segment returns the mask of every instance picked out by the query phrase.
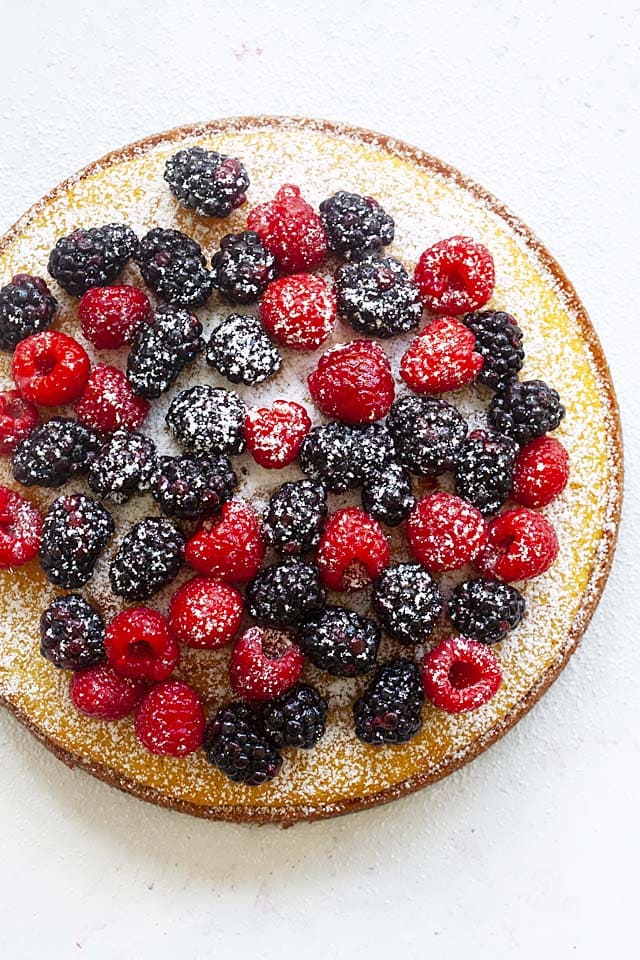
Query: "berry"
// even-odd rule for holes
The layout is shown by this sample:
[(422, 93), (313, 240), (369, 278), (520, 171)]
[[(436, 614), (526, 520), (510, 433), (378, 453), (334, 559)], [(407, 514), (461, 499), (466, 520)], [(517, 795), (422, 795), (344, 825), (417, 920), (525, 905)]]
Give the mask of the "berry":
[(130, 341), (138, 327), (149, 320), (151, 315), (151, 304), (143, 291), (133, 286), (124, 284), (110, 287), (95, 287), (88, 290), (83, 295), (78, 308), (78, 314), (83, 335), (98, 349), (115, 349)]
[(451, 621), (455, 627), (463, 636), (489, 645), (502, 641), (510, 631), (519, 625), (525, 614), (525, 599), (517, 589), (507, 584), (481, 578), (475, 578), (459, 584), (455, 589), (448, 603), (448, 610)]
[(211, 456), (199, 456), (163, 457), (159, 458), (152, 484), (152, 494), (166, 515), (186, 519), (199, 519), (219, 514), (224, 502), (231, 499), (238, 480), (227, 456), (215, 454)]
[(317, 552), (317, 563), (323, 581), (328, 588), (335, 591), (346, 591), (359, 590), (366, 586), (388, 565), (390, 557), (389, 543), (379, 523), (359, 508), (347, 507), (338, 510), (328, 518)]
[(272, 494), (264, 521), (264, 539), (279, 554), (285, 556), (302, 554), (311, 551), (318, 545), (327, 514), (326, 491), (323, 485), (306, 480), (285, 483)]
[(305, 562), (296, 557), (290, 557), (258, 572), (247, 586), (245, 594), (249, 613), (259, 623), (263, 625), (287, 628), (294, 628), (323, 610), (325, 603), (325, 591), (320, 578), (318, 568), (313, 564)]
[(336, 254), (347, 259), (356, 258), (371, 253), (379, 253), (383, 247), (391, 243), (394, 237), (394, 221), (375, 199), (339, 190), (320, 204), (321, 219), (326, 231), (329, 249)]
[(90, 374), (81, 397), (75, 408), (78, 420), (86, 426), (103, 433), (112, 433), (121, 429), (132, 431), (137, 430), (145, 420), (150, 409), (149, 402), (135, 395), (124, 373), (115, 367), (99, 363)]
[(104, 664), (85, 669), (72, 675), (69, 691), (70, 698), (77, 710), (91, 717), (105, 721), (113, 721), (121, 719), (131, 713), (142, 699), (146, 689), (145, 683), (139, 680), (133, 681), (120, 676), (111, 666)]
[(362, 503), (363, 509), (377, 520), (389, 526), (396, 526), (405, 520), (415, 505), (416, 499), (413, 494), (410, 475), (406, 469), (395, 463), (390, 463), (382, 470), (375, 473), (365, 481), (362, 490)]
[(0, 569), (4, 569), (22, 566), (37, 556), (41, 537), (42, 521), (39, 511), (31, 502), (5, 486), (0, 485)]
[(57, 305), (57, 301), (51, 294), (44, 280), (25, 274), (16, 274), (11, 282), (0, 289), (0, 350), (10, 352), (24, 339), (47, 329), (52, 324)]
[(482, 357), (475, 349), (475, 336), (465, 325), (455, 318), (445, 316), (434, 319), (425, 330), (414, 339), (403, 356), (400, 365), (400, 375), (415, 393), (440, 393), (458, 389), (473, 382), (477, 377), (483, 365)]
[(546, 436), (538, 438), (521, 449), (516, 461), (513, 477), (512, 499), (517, 503), (527, 507), (536, 508), (543, 507), (549, 504), (565, 489), (569, 478), (570, 466), (568, 453), (561, 443), (554, 438)]
[(426, 696), (434, 706), (449, 713), (459, 713), (477, 709), (491, 700), (498, 690), (502, 681), (502, 672), (495, 654), (484, 644), (462, 637), (451, 637), (429, 652), (424, 660), (422, 676)]
[(399, 463), (414, 473), (424, 476), (437, 476), (451, 468), (467, 432), (467, 423), (455, 407), (439, 399), (424, 397), (405, 396), (395, 401), (387, 419), (387, 427), (393, 439)]
[(138, 707), (135, 720), (135, 733), (137, 738), (151, 753), (162, 756), (183, 757), (192, 753), (200, 747), (203, 741), (206, 721), (201, 701), (196, 692), (187, 684), (178, 680), (160, 682), (148, 692)]
[(58, 595), (51, 603), (40, 617), (41, 654), (56, 667), (75, 671), (82, 670), (102, 662), (105, 658), (105, 627), (101, 614), (79, 594)]
[(153, 440), (142, 434), (118, 429), (105, 443), (89, 467), (88, 482), (90, 489), (102, 498), (120, 504), (125, 503), (135, 493), (149, 488), (156, 467), (156, 449)]
[(311, 205), (302, 198), (298, 186), (285, 184), (277, 192), (274, 200), (262, 204), (254, 208), (248, 215), (247, 224), (249, 229), (259, 234), (265, 246), (275, 257), (279, 267), (284, 273), (293, 273), (309, 271), (318, 266), (325, 258), (327, 251), (327, 238), (322, 221)]
[(224, 646), (230, 642), (239, 630), (242, 620), (244, 603), (242, 595), (233, 586), (211, 579), (199, 576), (191, 579), (178, 590), (171, 600), (169, 619), (170, 628), (180, 642), (192, 648), (214, 650)]
[(474, 563), (484, 575), (507, 581), (527, 580), (539, 576), (548, 570), (555, 560), (559, 550), (557, 535), (551, 523), (542, 515), (524, 507), (509, 510), (492, 520), (488, 527), (486, 544), (481, 552), (476, 556)]
[(206, 267), (206, 262), (200, 246), (196, 241), (177, 230), (157, 227), (148, 232), (141, 240), (136, 260), (139, 266), (143, 279), (159, 298), (169, 304), (184, 308), (193, 308), (201, 306), (207, 301), (213, 289), (211, 276)]
[(166, 416), (166, 422), (179, 444), (198, 453), (215, 453), (231, 455), (242, 453), (245, 448), (244, 425), (246, 417), (246, 408), (240, 397), (234, 392), (219, 387), (215, 388), (208, 385), (199, 385), (180, 392), (172, 401)]
[(358, 614), (354, 611), (336, 606), (327, 606), (322, 614), (306, 623), (301, 630), (299, 640), (302, 651), (315, 666), (335, 676), (348, 677), (364, 674), (370, 671), (374, 666), (380, 641), (380, 630), (375, 622)]
[(308, 384), (311, 395), (317, 406), (325, 415), (349, 424), (363, 424), (381, 419), (388, 413), (394, 398), (394, 382), (388, 357), (377, 343), (364, 340), (357, 340), (333, 348), (322, 356), (315, 371), (308, 378)]
[(414, 646), (425, 641), (432, 632), (442, 612), (442, 600), (436, 580), (417, 563), (400, 563), (394, 566), (387, 567), (377, 578), (374, 584), (372, 595), (373, 608), (386, 632), (405, 646)]
[(280, 368), (282, 361), (277, 349), (268, 338), (259, 320), (255, 317), (233, 313), (229, 315), (212, 333), (207, 347), (206, 358), (208, 364), (235, 384), (255, 385), (272, 377)]
[(266, 248), (257, 233), (250, 231), (245, 231), (238, 234), (228, 234), (221, 239), (219, 251), (213, 255), (211, 263), (211, 274), (213, 286), (219, 290), (224, 301), (232, 305), (245, 305), (257, 301), (277, 275), (276, 259)]
[(263, 729), (272, 742), (280, 748), (294, 748), (309, 749), (315, 746), (325, 733), (328, 707), (325, 699), (315, 687), (302, 683), (298, 683), (278, 697), (263, 704), (261, 711), (261, 718)]
[(422, 309), (418, 290), (402, 264), (396, 259), (369, 256), (355, 262), (344, 264), (335, 272), (335, 287), (338, 313), (358, 332), (381, 338), (386, 338), (412, 330), (420, 323)]
[(475, 350), (483, 358), (483, 365), (478, 377), (478, 381), (500, 392), (505, 389), (510, 381), (516, 378), (523, 365), (525, 355), (522, 346), (523, 333), (512, 316), (504, 312), (493, 310), (466, 314), (463, 319), (464, 324), (471, 330), (475, 337)]
[(438, 242), (422, 253), (415, 270), (415, 281), (419, 288), (423, 303), (430, 312), (450, 315), (459, 315), (484, 305), (492, 296), (495, 282), (494, 261), (488, 249), (471, 238), (462, 236), (454, 236)]
[(138, 239), (130, 228), (122, 224), (109, 224), (101, 227), (88, 229), (77, 228), (70, 235), (59, 239), (49, 255), (48, 272), (70, 296), (81, 297), (89, 288), (106, 286), (112, 283), (123, 269), (129, 259), (136, 255), (138, 248)]
[(18, 445), (13, 454), (12, 461), (14, 478), (20, 483), (27, 486), (36, 485), (48, 487), (57, 487), (63, 485), (74, 475), (87, 472), (100, 447), (100, 440), (97, 434), (73, 419), (56, 417), (36, 427), (30, 435)]
[(148, 517), (132, 526), (124, 538), (110, 566), (109, 577), (113, 593), (129, 601), (145, 600), (176, 577), (180, 569), (184, 557), (185, 541), (183, 535), (167, 520), (154, 517)]
[(255, 407), (248, 410), (245, 421), (244, 430), (247, 447), (256, 463), (266, 469), (278, 469), (289, 465), (296, 460), (301, 444), (311, 428), (311, 421), (304, 407), (292, 401), (284, 400), (274, 400), (270, 407)]
[(39, 405), (56, 406), (75, 401), (82, 393), (89, 375), (90, 363), (87, 353), (73, 338), (57, 331), (46, 331), (26, 338), (17, 345), (11, 364), (11, 374), (21, 395)]
[(402, 744), (410, 741), (422, 728), (421, 712), (424, 701), (424, 688), (418, 667), (407, 659), (397, 657), (379, 667), (362, 695), (354, 704), (353, 709), (356, 736), (365, 743), (376, 744)]
[(248, 700), (269, 700), (289, 689), (299, 678), (302, 671), (304, 660), (299, 648), (285, 632), (258, 626), (254, 626), (245, 631), (237, 641), (232, 651), (230, 663), (230, 675), (231, 687), (236, 694)]
[(107, 626), (105, 636), (105, 645), (108, 661), (119, 674), (130, 679), (142, 679), (159, 682), (168, 678), (179, 662), (179, 649), (177, 641), (169, 627), (168, 622), (159, 612), (145, 607), (132, 607), (118, 614)]
[(220, 516), (204, 523), (197, 533), (187, 542), (185, 556), (186, 562), (200, 573), (232, 582), (245, 582), (253, 578), (261, 567), (265, 549), (261, 536), (260, 525), (257, 515), (249, 503), (241, 500), (231, 500), (223, 505)]
[(258, 717), (251, 707), (243, 703), (232, 703), (218, 711), (207, 726), (204, 741), (204, 752), (209, 762), (218, 768), (232, 781), (241, 782), (249, 786), (259, 786), (274, 778), (280, 770), (283, 760), (276, 747), (263, 731)]
[(436, 492), (419, 501), (407, 521), (406, 530), (409, 548), (413, 556), (429, 570), (437, 572), (459, 569), (474, 559), (486, 544), (486, 525), (479, 510), (461, 498), (445, 492)]
[(206, 217), (224, 218), (246, 202), (246, 192), (249, 186), (249, 178), (245, 169), (239, 160), (196, 145), (179, 151), (167, 160), (163, 177), (168, 183), (173, 194), (185, 208), (194, 210), (199, 214)]
[(509, 496), (512, 487), (514, 466), (518, 450), (517, 444), (507, 436), (475, 429), (463, 442), (457, 454), (455, 466), (455, 491), (461, 497), (467, 500), (479, 509), (481, 513), (488, 515), (496, 513)]
[(541, 380), (521, 381), (514, 380), (509, 383), (503, 392), (495, 395), (491, 403), (488, 414), (489, 420), (496, 430), (511, 437), (519, 444), (527, 444), (533, 440), (557, 428), (565, 415), (565, 409), (560, 403), (559, 393)]
[(140, 324), (134, 336), (127, 363), (127, 378), (134, 392), (140, 397), (155, 399), (166, 392), (182, 371), (193, 362), (204, 349), (201, 324), (197, 317), (185, 309), (166, 304), (160, 304), (151, 323)]
[(0, 393), (0, 454), (11, 454), (22, 441), (31, 434), (37, 425), (38, 417), (37, 407), (32, 402), (21, 397), (17, 390), (8, 390)]
[(314, 351), (331, 335), (336, 319), (336, 299), (330, 285), (320, 277), (304, 274), (280, 278), (269, 285), (260, 303), (260, 317), (266, 329), (278, 342), (298, 351)]
[(393, 441), (388, 430), (383, 425), (350, 426), (339, 423), (330, 423), (313, 428), (302, 444), (299, 457), (301, 469), (309, 478), (320, 482), (333, 492), (342, 493), (349, 489), (360, 486), (394, 460), (395, 453)]
[(76, 588), (83, 585), (91, 578), (98, 557), (113, 535), (115, 527), (111, 514), (97, 501), (79, 494), (57, 498), (51, 505), (43, 521), (39, 556), (41, 566), (49, 581), (65, 589)]

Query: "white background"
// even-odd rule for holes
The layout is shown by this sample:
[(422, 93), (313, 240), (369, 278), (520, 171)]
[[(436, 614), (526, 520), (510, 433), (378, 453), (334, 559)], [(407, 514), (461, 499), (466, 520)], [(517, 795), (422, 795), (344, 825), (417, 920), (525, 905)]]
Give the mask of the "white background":
[(333, 118), (395, 134), (458, 166), (508, 203), (544, 240), (577, 286), (604, 343), (622, 406), (626, 429), (627, 487), (621, 541), (610, 584), (581, 647), (551, 691), (514, 732), (467, 768), (425, 792), (372, 812), (284, 831), (201, 822), (144, 805), (58, 763), (7, 715), (0, 716), (0, 925), (4, 958), (93, 958), (298, 957), (439, 958), (636, 956), (640, 806), (638, 737), (640, 665), (638, 622), (640, 578), (633, 545), (640, 537), (638, 462), (639, 189), (639, 11), (636, 3), (542, 0), (535, 2), (316, 2), (219, 3), (214, 0), (123, 0), (116, 2), (0, 0), (3, 39), (0, 60), (0, 228), (7, 228), (27, 206), (71, 171), (130, 140), (189, 121), (262, 112)]

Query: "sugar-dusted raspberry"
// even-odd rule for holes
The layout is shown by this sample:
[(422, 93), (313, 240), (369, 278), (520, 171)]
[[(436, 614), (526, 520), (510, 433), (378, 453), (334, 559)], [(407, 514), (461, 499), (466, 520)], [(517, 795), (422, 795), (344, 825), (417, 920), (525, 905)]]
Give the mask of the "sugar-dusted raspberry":
[(369, 340), (356, 340), (346, 344), (340, 345), (328, 351), (320, 358), (317, 368), (308, 378), (308, 384), (311, 395), (319, 409), (327, 416), (349, 424), (363, 424), (381, 419), (388, 413), (394, 398), (394, 382), (388, 357), (380, 345)]
[(219, 517), (206, 521), (186, 545), (185, 558), (188, 564), (200, 573), (229, 582), (247, 582), (260, 570), (265, 551), (258, 517), (250, 504), (240, 499), (234, 499), (224, 504)]
[(201, 576), (188, 580), (176, 593), (171, 600), (169, 615), (169, 625), (174, 634), (181, 643), (196, 649), (217, 649), (231, 642), (241, 625), (244, 603), (243, 598), (239, 591), (231, 585)]
[(452, 317), (445, 316), (434, 319), (424, 331), (415, 338), (403, 356), (400, 365), (400, 374), (411, 389), (418, 393), (439, 393), (454, 390), (473, 382), (477, 377), (483, 365), (483, 357), (475, 351), (475, 336), (463, 323)]
[(284, 692), (294, 685), (299, 678), (304, 664), (304, 658), (299, 648), (285, 631), (265, 627), (253, 626), (243, 633), (234, 646), (230, 663), (230, 678), (232, 688), (237, 695), (249, 700), (270, 700)]
[(17, 345), (11, 364), (11, 373), (21, 396), (41, 406), (56, 406), (75, 401), (81, 395), (89, 376), (90, 362), (86, 351), (71, 337), (58, 331), (45, 331), (26, 338)]
[(486, 544), (474, 559), (474, 564), (483, 574), (509, 582), (530, 579), (539, 576), (548, 570), (555, 560), (560, 549), (556, 533), (551, 523), (542, 515), (527, 508), (523, 507), (509, 510), (493, 519), (488, 526)]
[(121, 429), (136, 431), (145, 420), (151, 407), (149, 401), (135, 395), (124, 373), (116, 367), (105, 364), (98, 364), (91, 372), (81, 397), (75, 407), (78, 420), (85, 425), (101, 433), (112, 433)]
[(132, 712), (144, 696), (146, 685), (143, 680), (133, 680), (123, 677), (107, 664), (101, 664), (73, 673), (69, 690), (70, 698), (77, 710), (91, 717), (105, 721), (119, 720)]
[(260, 315), (265, 327), (277, 341), (297, 351), (314, 351), (331, 335), (336, 320), (337, 309), (335, 296), (329, 284), (320, 277), (304, 274), (280, 278), (270, 284), (260, 303)]
[(144, 679), (157, 682), (167, 679), (179, 662), (179, 649), (177, 641), (170, 628), (167, 619), (158, 612), (145, 607), (136, 607), (125, 610), (114, 618), (107, 626), (105, 636), (105, 645), (108, 661), (118, 673), (131, 679)]
[(158, 684), (147, 693), (137, 709), (135, 721), (135, 732), (138, 739), (151, 753), (162, 756), (183, 757), (197, 750), (203, 742), (206, 721), (201, 701), (195, 690), (183, 681), (169, 680)]
[(11, 454), (22, 441), (31, 434), (37, 425), (38, 417), (37, 407), (31, 401), (21, 397), (17, 390), (8, 390), (0, 393), (0, 454)]
[(151, 318), (151, 304), (143, 291), (130, 285), (123, 285), (107, 287), (94, 287), (84, 293), (79, 305), (78, 314), (83, 335), (98, 349), (115, 349), (130, 341), (139, 325)]
[(492, 296), (495, 282), (495, 271), (493, 257), (487, 248), (471, 238), (463, 236), (454, 236), (438, 242), (423, 252), (417, 264), (414, 276), (424, 304), (430, 312), (451, 315), (459, 315), (484, 305)]
[(292, 401), (279, 399), (274, 401), (269, 407), (255, 407), (248, 410), (244, 426), (244, 431), (247, 447), (256, 463), (267, 469), (278, 469), (289, 465), (296, 460), (301, 444), (311, 428), (311, 421), (305, 408), (301, 405)]
[(486, 542), (486, 525), (480, 511), (469, 503), (457, 496), (441, 491), (427, 496), (419, 501), (407, 521), (406, 530), (409, 547), (414, 557), (429, 570), (436, 572), (458, 569), (474, 559)]
[(278, 191), (274, 199), (255, 207), (249, 214), (247, 220), (248, 229), (257, 232), (268, 251), (274, 255), (281, 271), (288, 273), (293, 273), (311, 270), (317, 266), (325, 259), (327, 252), (327, 238), (324, 226), (317, 212), (301, 197), (299, 188), (291, 184), (285, 184)]
[(348, 507), (337, 510), (327, 521), (317, 552), (317, 562), (323, 582), (329, 589), (337, 591), (351, 591), (361, 589), (369, 585), (388, 564), (390, 559), (389, 543), (379, 523), (359, 508)]
[(5, 486), (0, 485), (0, 570), (23, 565), (37, 556), (40, 544), (42, 527), (42, 518), (36, 507), (28, 500)]
[(435, 707), (450, 713), (459, 713), (477, 709), (491, 700), (498, 690), (502, 681), (502, 673), (498, 659), (491, 649), (482, 643), (462, 637), (451, 637), (429, 652), (424, 661), (422, 675), (426, 696)]
[(564, 490), (568, 482), (570, 469), (569, 456), (563, 445), (555, 438), (544, 436), (533, 441), (521, 449), (516, 461), (513, 477), (512, 499), (519, 504), (532, 508), (538, 508), (548, 505)]

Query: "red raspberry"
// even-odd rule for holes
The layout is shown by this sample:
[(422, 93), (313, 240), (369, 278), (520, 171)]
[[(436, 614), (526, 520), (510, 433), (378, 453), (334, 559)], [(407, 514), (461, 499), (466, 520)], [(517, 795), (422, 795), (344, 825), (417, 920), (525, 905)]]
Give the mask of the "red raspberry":
[(513, 478), (512, 500), (524, 506), (534, 508), (544, 507), (553, 501), (566, 487), (569, 477), (570, 467), (568, 453), (562, 444), (553, 437), (543, 436), (524, 446), (520, 451), (516, 461)]
[(45, 406), (56, 406), (75, 401), (81, 395), (89, 376), (90, 364), (88, 355), (76, 340), (59, 331), (46, 331), (28, 337), (17, 345), (11, 365), (11, 373), (21, 395), (34, 403)]
[(217, 649), (231, 642), (241, 625), (244, 601), (238, 590), (227, 584), (204, 577), (195, 577), (183, 585), (172, 598), (169, 615), (169, 626), (179, 641), (190, 647), (198, 649)]
[(146, 679), (158, 682), (169, 677), (179, 662), (179, 647), (166, 619), (158, 612), (145, 607), (129, 608), (116, 616), (106, 628), (105, 643), (107, 657), (112, 666), (123, 676), (133, 679)]
[(276, 259), (281, 272), (292, 273), (301, 272), (313, 269), (325, 259), (327, 252), (327, 239), (325, 230), (319, 215), (300, 195), (300, 190), (296, 185), (285, 184), (278, 191), (274, 200), (262, 204), (254, 208), (248, 215), (247, 224), (249, 229), (258, 233), (264, 245)]
[(38, 418), (37, 407), (30, 401), (21, 397), (17, 390), (10, 390), (0, 393), (0, 454), (11, 454), (16, 448), (35, 428)]
[(462, 637), (451, 637), (429, 652), (424, 661), (422, 675), (426, 696), (435, 707), (450, 713), (459, 713), (477, 709), (492, 699), (502, 683), (502, 671), (496, 655), (485, 644)]
[(144, 681), (127, 679), (121, 676), (110, 665), (103, 664), (74, 673), (71, 679), (69, 691), (72, 702), (79, 711), (89, 716), (106, 721), (113, 721), (121, 719), (131, 713), (141, 700), (147, 688)]
[(353, 506), (338, 510), (329, 517), (318, 547), (317, 562), (323, 582), (329, 589), (337, 591), (355, 591), (368, 586), (379, 573), (388, 565), (390, 558), (389, 544), (380, 523), (360, 509)]
[(0, 569), (6, 569), (23, 565), (33, 559), (38, 553), (41, 537), (42, 517), (33, 503), (7, 487), (0, 485)]
[(480, 511), (465, 500), (452, 494), (441, 491), (429, 495), (418, 502), (407, 520), (406, 531), (410, 550), (414, 557), (430, 571), (439, 572), (459, 569), (474, 558), (484, 545), (486, 537), (486, 525)]
[(475, 351), (475, 337), (469, 328), (455, 318), (446, 316), (437, 318), (419, 335), (412, 342), (402, 358), (399, 373), (411, 389), (418, 393), (440, 393), (457, 389), (474, 381), (483, 367), (483, 357)]
[(265, 552), (258, 517), (250, 504), (242, 500), (236, 499), (224, 503), (219, 517), (206, 521), (199, 530), (187, 543), (185, 553), (186, 562), (200, 573), (229, 582), (245, 582), (253, 578), (260, 568)]
[(79, 306), (79, 318), (83, 335), (99, 349), (115, 349), (130, 341), (140, 323), (148, 321), (151, 315), (151, 304), (142, 290), (129, 285), (120, 285), (109, 287), (97, 287), (89, 289), (81, 298)]
[(260, 316), (266, 329), (277, 341), (297, 351), (312, 351), (318, 348), (332, 332), (337, 317), (337, 306), (334, 292), (327, 282), (320, 277), (308, 275), (297, 275), (278, 279), (269, 285), (260, 303)]
[(137, 710), (135, 721), (135, 732), (138, 739), (151, 753), (163, 756), (183, 757), (197, 750), (202, 744), (206, 722), (202, 704), (198, 695), (188, 684), (178, 680), (161, 682), (147, 693)]
[(415, 278), (424, 304), (431, 312), (449, 315), (459, 315), (476, 309), (486, 303), (493, 294), (495, 279), (494, 261), (488, 249), (471, 238), (462, 236), (454, 236), (438, 242), (428, 249), (421, 255), (415, 271)]
[(379, 344), (366, 340), (355, 340), (350, 343), (338, 346), (326, 352), (321, 358), (316, 369), (308, 378), (308, 384), (311, 395), (319, 409), (327, 416), (349, 424), (363, 424), (381, 419), (388, 413), (394, 398), (394, 382), (388, 357)]
[(304, 407), (292, 401), (282, 400), (275, 400), (270, 407), (251, 408), (247, 414), (244, 427), (244, 432), (247, 446), (256, 463), (267, 469), (278, 469), (289, 465), (295, 461), (302, 443), (311, 428), (311, 421)]
[(546, 572), (556, 559), (559, 548), (556, 532), (550, 522), (542, 515), (526, 508), (516, 508), (507, 511), (493, 519), (488, 526), (486, 545), (473, 562), (483, 574), (509, 582), (534, 578)]
[(237, 695), (249, 700), (268, 700), (273, 699), (293, 686), (299, 678), (303, 669), (304, 659), (300, 649), (286, 632), (273, 629), (254, 626), (244, 632), (238, 640), (232, 651), (230, 665), (230, 678), (232, 688)]
[(82, 395), (75, 408), (77, 417), (83, 424), (99, 432), (112, 433), (119, 429), (135, 431), (142, 425), (150, 409), (150, 402), (134, 394), (124, 373), (117, 368), (106, 364), (98, 364), (91, 373)]

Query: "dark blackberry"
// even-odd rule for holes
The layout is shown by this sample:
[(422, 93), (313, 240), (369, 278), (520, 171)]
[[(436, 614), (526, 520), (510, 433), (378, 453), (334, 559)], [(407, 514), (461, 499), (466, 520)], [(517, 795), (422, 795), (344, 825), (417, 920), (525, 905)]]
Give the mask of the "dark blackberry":
[(210, 456), (199, 456), (161, 457), (158, 462), (152, 485), (153, 496), (165, 514), (185, 519), (197, 519), (214, 516), (219, 513), (224, 502), (231, 499), (238, 481), (227, 456), (219, 454)]
[(246, 170), (239, 160), (199, 146), (194, 146), (179, 151), (167, 160), (163, 177), (168, 183), (173, 194), (185, 208), (194, 210), (202, 216), (221, 218), (227, 217), (231, 212), (246, 202), (246, 193), (250, 182)]
[(379, 253), (383, 247), (391, 243), (394, 237), (394, 221), (375, 199), (340, 190), (321, 203), (319, 207), (322, 221), (326, 231), (330, 250), (338, 255), (349, 259), (372, 253)]
[(502, 641), (510, 630), (518, 626), (525, 614), (525, 600), (521, 593), (512, 585), (481, 578), (475, 578), (459, 584), (455, 589), (448, 603), (448, 612), (453, 625), (463, 636), (488, 644), (492, 644)]
[(115, 432), (102, 447), (99, 454), (89, 467), (88, 484), (91, 490), (103, 499), (119, 504), (125, 503), (137, 492), (148, 489), (156, 466), (156, 447), (152, 439), (142, 434), (121, 429)]
[(401, 263), (393, 258), (368, 257), (360, 260), (342, 265), (336, 272), (335, 279), (338, 313), (358, 331), (375, 337), (386, 338), (412, 330), (419, 325), (422, 314), (422, 307), (418, 289)]
[(236, 702), (220, 709), (207, 725), (204, 739), (203, 748), (207, 760), (222, 771), (230, 780), (244, 783), (249, 786), (258, 786), (274, 778), (280, 770), (283, 759), (275, 745), (264, 732), (257, 714), (247, 704)]
[(10, 352), (23, 340), (27, 337), (45, 330), (52, 324), (58, 301), (52, 296), (44, 280), (25, 274), (16, 274), (10, 283), (0, 288), (0, 350)]
[(224, 453), (230, 455), (239, 454), (245, 449), (244, 424), (246, 416), (246, 406), (235, 392), (206, 385), (199, 385), (183, 391), (173, 399), (166, 416), (166, 421), (176, 439), (182, 446), (200, 453)]
[(60, 487), (74, 475), (87, 472), (101, 445), (98, 434), (71, 418), (55, 417), (37, 427), (14, 451), (12, 461), (14, 479), (25, 486), (38, 485), (46, 487)]
[(88, 229), (78, 228), (68, 236), (60, 238), (50, 253), (48, 264), (49, 273), (69, 295), (81, 297), (89, 288), (110, 285), (116, 279), (130, 258), (137, 254), (138, 242), (136, 235), (130, 228), (122, 224), (108, 224), (100, 227)]
[(322, 482), (332, 492), (340, 493), (363, 484), (367, 479), (394, 459), (394, 448), (392, 438), (384, 426), (377, 424), (353, 426), (335, 422), (313, 428), (302, 443), (299, 456), (301, 470), (311, 479)]
[(379, 575), (374, 583), (372, 595), (372, 605), (385, 631), (392, 637), (404, 645), (414, 646), (425, 641), (432, 632), (442, 612), (442, 600), (437, 583), (431, 574), (418, 563), (401, 563), (388, 567)]
[(557, 428), (565, 415), (565, 408), (561, 405), (558, 392), (539, 379), (528, 381), (511, 381), (503, 392), (495, 395), (491, 403), (488, 414), (489, 420), (496, 430), (512, 438), (519, 444), (525, 444)]
[(421, 712), (424, 701), (424, 690), (420, 672), (417, 666), (408, 660), (398, 657), (380, 666), (361, 697), (354, 704), (353, 710), (356, 736), (367, 744), (402, 744), (408, 742), (420, 731), (422, 724)]
[(183, 535), (167, 520), (154, 517), (147, 517), (133, 526), (123, 539), (110, 567), (109, 576), (113, 593), (129, 601), (145, 600), (177, 576), (183, 561), (185, 542)]
[(200, 246), (196, 241), (177, 230), (157, 227), (151, 230), (142, 238), (136, 259), (143, 278), (159, 298), (171, 304), (185, 308), (192, 308), (204, 305), (212, 291), (212, 279)]
[(79, 594), (69, 594), (56, 597), (42, 614), (40, 620), (41, 654), (55, 666), (59, 668), (77, 671), (96, 665), (105, 659), (105, 625), (100, 613)]
[(257, 233), (250, 231), (245, 231), (238, 234), (229, 234), (221, 239), (219, 251), (213, 255), (211, 263), (211, 274), (213, 286), (218, 289), (223, 299), (228, 303), (234, 305), (244, 305), (256, 302), (277, 275), (277, 267), (275, 257), (266, 249)]
[(455, 466), (455, 492), (478, 508), (485, 515), (496, 513), (509, 496), (513, 483), (513, 473), (519, 448), (515, 441), (506, 436), (481, 430), (474, 430), (463, 442), (458, 451)]
[(498, 391), (504, 390), (509, 382), (516, 378), (523, 365), (525, 353), (522, 347), (523, 334), (513, 317), (506, 312), (490, 310), (466, 314), (463, 321), (476, 337), (475, 351), (481, 355), (484, 363), (477, 380)]
[(380, 630), (375, 622), (358, 614), (354, 611), (337, 606), (327, 606), (322, 614), (308, 621), (302, 628), (299, 639), (300, 648), (313, 664), (335, 676), (354, 676), (368, 673), (374, 666), (380, 641)]
[(78, 494), (57, 498), (50, 506), (43, 522), (39, 556), (41, 566), (49, 581), (65, 589), (76, 588), (83, 585), (91, 578), (98, 557), (113, 535), (115, 526), (111, 515), (97, 500)]
[(302, 683), (298, 683), (275, 699), (264, 703), (261, 710), (261, 718), (264, 731), (278, 748), (296, 748), (309, 749), (315, 746), (325, 733), (328, 707), (325, 699), (315, 687)]
[(412, 491), (411, 479), (407, 470), (398, 464), (393, 462), (366, 480), (362, 490), (362, 504), (365, 511), (379, 521), (391, 526), (396, 526), (404, 521), (415, 505), (416, 499)]
[(278, 350), (268, 337), (260, 321), (251, 315), (231, 314), (212, 332), (208, 345), (206, 355), (207, 363), (234, 384), (256, 385), (272, 377), (280, 368), (282, 361)]
[(441, 400), (427, 397), (405, 396), (395, 401), (387, 418), (387, 427), (393, 438), (399, 462), (413, 473), (424, 476), (436, 476), (451, 468), (467, 431), (466, 422), (455, 407)]
[(133, 230), (127, 225), (120, 223), (110, 223), (101, 228), (105, 236), (108, 240), (115, 256), (125, 263), (136, 256), (139, 249), (139, 239)]
[(299, 626), (307, 620), (320, 614), (324, 608), (326, 594), (320, 578), (319, 572), (315, 564), (307, 563), (296, 557), (290, 557), (260, 571), (247, 586), (245, 594), (249, 613), (259, 624), (286, 628)]
[(277, 553), (284, 556), (302, 554), (315, 549), (318, 545), (327, 514), (326, 491), (323, 485), (309, 480), (286, 482), (272, 494), (265, 517), (263, 532), (266, 540)]
[(155, 399), (168, 390), (178, 376), (204, 349), (201, 323), (195, 315), (176, 306), (162, 304), (156, 309), (153, 322), (140, 324), (135, 332), (128, 359), (126, 375), (129, 383), (136, 394), (147, 399)]

